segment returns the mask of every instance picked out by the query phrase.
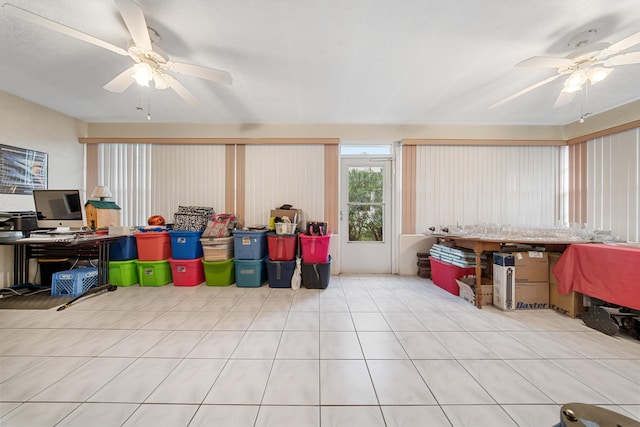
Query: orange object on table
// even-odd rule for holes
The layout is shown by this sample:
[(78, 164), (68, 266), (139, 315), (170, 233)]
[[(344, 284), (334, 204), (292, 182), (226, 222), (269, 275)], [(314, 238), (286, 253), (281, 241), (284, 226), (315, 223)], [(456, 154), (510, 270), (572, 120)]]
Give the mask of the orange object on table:
[(640, 310), (640, 249), (635, 247), (611, 244), (572, 244), (564, 252), (552, 270), (559, 282), (558, 287), (559, 294), (567, 294), (571, 290), (621, 306)]

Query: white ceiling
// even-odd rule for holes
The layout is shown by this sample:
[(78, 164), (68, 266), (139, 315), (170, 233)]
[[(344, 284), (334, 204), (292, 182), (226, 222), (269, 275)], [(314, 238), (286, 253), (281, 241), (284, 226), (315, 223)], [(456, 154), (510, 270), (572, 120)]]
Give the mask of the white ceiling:
[[(160, 33), (159, 45), (173, 60), (225, 70), (235, 79), (231, 86), (174, 74), (203, 103), (200, 109), (191, 108), (171, 90), (145, 90), (135, 84), (120, 95), (106, 91), (101, 87), (132, 64), (132, 59), (7, 15), (0, 13), (0, 89), (88, 122), (146, 122), (149, 97), (153, 122), (309, 124), (377, 124), (400, 125), (458, 124), (521, 124), (562, 125), (576, 121), (581, 113), (581, 95), (564, 107), (552, 107), (565, 79), (560, 78), (499, 107), (489, 108), (492, 104), (556, 73), (553, 69), (515, 68), (517, 63), (536, 55), (565, 57), (576, 50), (567, 44), (574, 35), (590, 29), (598, 30), (592, 42), (613, 43), (640, 31), (640, 5), (637, 0), (454, 0), (137, 0), (145, 14), (148, 26)], [(130, 36), (113, 0), (10, 0), (11, 4), (125, 48)], [(585, 110), (595, 114), (640, 99), (640, 65), (619, 66), (606, 80), (590, 88)], [(640, 51), (640, 44), (628, 50)]]

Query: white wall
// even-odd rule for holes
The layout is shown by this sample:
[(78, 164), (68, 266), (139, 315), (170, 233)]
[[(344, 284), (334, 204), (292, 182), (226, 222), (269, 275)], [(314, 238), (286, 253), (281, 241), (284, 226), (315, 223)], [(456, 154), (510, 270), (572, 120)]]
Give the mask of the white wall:
[[(0, 91), (0, 144), (30, 149), (48, 153), (48, 187), (52, 189), (59, 188), (78, 188), (84, 191), (84, 146), (78, 143), (78, 137), (86, 135), (87, 125), (77, 120), (10, 94)], [(0, 211), (12, 211), (35, 210), (31, 195), (16, 195), (0, 194)], [(0, 286), (5, 287), (13, 284), (13, 248), (8, 246), (0, 246)]]

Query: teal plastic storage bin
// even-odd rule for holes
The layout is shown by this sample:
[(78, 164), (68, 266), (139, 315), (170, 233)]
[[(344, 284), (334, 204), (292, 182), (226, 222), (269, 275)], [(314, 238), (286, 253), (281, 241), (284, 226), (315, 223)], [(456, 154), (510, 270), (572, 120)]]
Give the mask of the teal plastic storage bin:
[(233, 230), (234, 244), (234, 258), (237, 260), (262, 260), (267, 254), (267, 231), (255, 231)]
[(238, 287), (259, 287), (263, 285), (267, 278), (267, 273), (265, 263), (266, 257), (258, 260), (243, 260), (235, 259), (234, 262), (236, 285)]

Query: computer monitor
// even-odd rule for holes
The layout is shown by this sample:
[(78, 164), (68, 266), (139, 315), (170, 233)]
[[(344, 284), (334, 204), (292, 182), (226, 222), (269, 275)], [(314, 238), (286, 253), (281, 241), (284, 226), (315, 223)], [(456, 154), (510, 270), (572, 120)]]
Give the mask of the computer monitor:
[(86, 217), (81, 195), (79, 190), (33, 190), (33, 198), (37, 215), (37, 226), (41, 229), (55, 229), (59, 231), (75, 230), (79, 230), (86, 226)]

